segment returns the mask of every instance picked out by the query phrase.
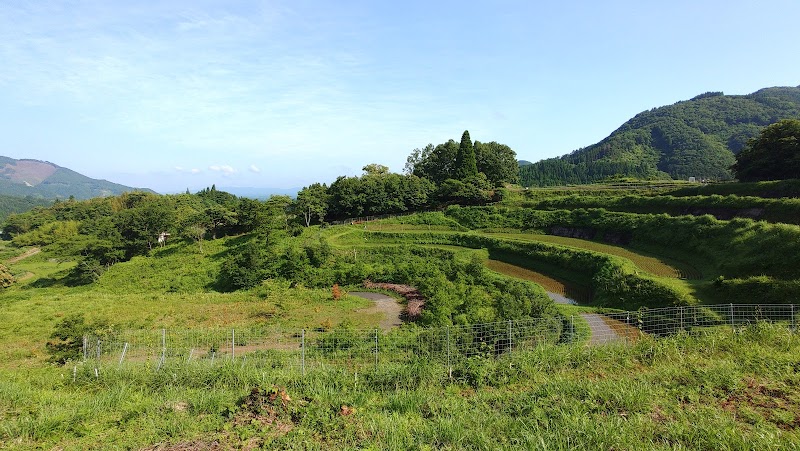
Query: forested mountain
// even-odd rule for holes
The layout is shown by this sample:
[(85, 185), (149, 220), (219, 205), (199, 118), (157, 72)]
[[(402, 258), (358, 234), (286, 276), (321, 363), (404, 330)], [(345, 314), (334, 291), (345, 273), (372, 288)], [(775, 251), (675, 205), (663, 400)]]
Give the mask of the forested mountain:
[(45, 206), (50, 205), (50, 201), (44, 199), (29, 197), (31, 196), (23, 197), (0, 195), (0, 223), (2, 223), (9, 214), (26, 212), (37, 206)]
[(588, 183), (613, 176), (685, 179), (692, 177), (699, 179), (728, 180), (734, 178), (730, 168), (735, 162), (735, 155), (764, 127), (785, 118), (800, 118), (800, 86), (767, 88), (748, 95), (725, 95), (721, 92), (708, 92), (685, 101), (639, 113), (599, 143), (580, 149), (561, 157), (544, 160), (520, 167), (521, 183), (525, 186), (547, 186)]
[(66, 199), (72, 196), (77, 199), (85, 199), (117, 195), (135, 190), (146, 191), (102, 180), (93, 179), (66, 168), (58, 166), (53, 163), (29, 159), (16, 159), (0, 156), (0, 194), (5, 195), (23, 197), (27, 196), (43, 199)]

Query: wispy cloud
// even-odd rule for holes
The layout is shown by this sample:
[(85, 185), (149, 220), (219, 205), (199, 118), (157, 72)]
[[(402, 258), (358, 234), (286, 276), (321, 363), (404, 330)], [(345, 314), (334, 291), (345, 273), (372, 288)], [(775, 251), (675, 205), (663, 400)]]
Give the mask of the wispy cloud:
[(202, 170), (195, 168), (187, 169), (181, 166), (175, 166), (174, 168), (176, 172), (181, 173), (194, 174), (198, 174), (202, 173)]
[(261, 171), (261, 169), (255, 165), (253, 164), (251, 164), (249, 168), (250, 171), (254, 173), (260, 173)]

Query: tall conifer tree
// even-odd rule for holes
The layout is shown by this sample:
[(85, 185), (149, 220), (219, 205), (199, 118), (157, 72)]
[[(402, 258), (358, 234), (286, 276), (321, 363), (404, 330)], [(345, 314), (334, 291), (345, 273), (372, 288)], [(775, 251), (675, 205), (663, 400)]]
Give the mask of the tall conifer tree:
[(456, 156), (454, 178), (460, 180), (464, 180), (471, 177), (477, 176), (478, 172), (475, 152), (468, 130), (464, 130), (462, 136), (458, 152)]

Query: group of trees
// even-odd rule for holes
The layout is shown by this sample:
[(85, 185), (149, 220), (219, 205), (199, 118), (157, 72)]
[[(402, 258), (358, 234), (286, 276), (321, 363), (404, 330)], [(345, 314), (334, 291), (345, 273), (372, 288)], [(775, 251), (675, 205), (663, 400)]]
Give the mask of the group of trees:
[(492, 187), (499, 187), (506, 183), (517, 183), (519, 178), (516, 154), (509, 146), (495, 142), (482, 143), (478, 141), (472, 142), (468, 131), (464, 131), (460, 144), (451, 139), (444, 143), (437, 145), (429, 144), (421, 149), (414, 149), (406, 161), (405, 172), (411, 174), (428, 179), (440, 186), (448, 179), (464, 181), (476, 177), (481, 173)]
[(748, 142), (744, 150), (737, 155), (737, 160), (732, 168), (740, 181), (747, 182), (800, 178), (800, 120), (792, 119), (786, 119), (766, 127), (757, 137)]
[(362, 216), (388, 214), (416, 210), (453, 203), (474, 205), (485, 203), (496, 197), (495, 189), (506, 183), (517, 183), (519, 174), (515, 152), (506, 145), (495, 142), (483, 143), (477, 141), (473, 144), (468, 131), (464, 131), (459, 144), (452, 139), (436, 146), (429, 144), (421, 149), (414, 149), (408, 158), (403, 175), (391, 173), (386, 166), (375, 164), (365, 166), (361, 177), (340, 177), (329, 186), (317, 183), (305, 187), (297, 195), (297, 210), (302, 216), (306, 225), (316, 222)]
[(247, 233), (264, 234), (272, 230), (290, 231), (294, 227), (300, 228), (292, 212), (293, 200), (287, 196), (274, 196), (264, 202), (235, 196), (212, 187), (194, 194), (160, 195), (141, 192), (131, 192), (116, 197), (96, 198), (85, 201), (56, 201), (50, 208), (39, 207), (25, 213), (9, 215), (2, 227), (3, 237), (20, 246), (47, 246), (56, 255), (81, 256), (70, 278), (71, 283), (79, 284), (94, 281), (109, 265), (148, 253), (158, 243), (159, 238), (174, 239), (184, 238), (197, 242), (201, 253), (203, 239)]

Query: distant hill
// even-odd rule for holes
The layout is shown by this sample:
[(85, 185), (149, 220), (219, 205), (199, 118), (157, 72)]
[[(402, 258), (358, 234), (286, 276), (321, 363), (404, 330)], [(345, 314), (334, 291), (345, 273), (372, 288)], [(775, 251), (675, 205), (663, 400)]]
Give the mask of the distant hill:
[(616, 176), (643, 178), (657, 178), (730, 180), (733, 176), (729, 168), (735, 161), (735, 154), (739, 152), (750, 138), (756, 136), (763, 127), (785, 118), (800, 118), (800, 86), (767, 88), (748, 95), (725, 95), (721, 92), (708, 92), (685, 101), (639, 113), (602, 141), (564, 156), (545, 160), (520, 167), (520, 179), (523, 186), (546, 186), (589, 183)]
[(239, 197), (245, 197), (253, 199), (265, 200), (274, 195), (286, 195), (294, 198), (301, 189), (302, 188), (289, 188), (285, 189), (281, 188), (267, 188), (245, 187), (220, 187), (219, 190), (233, 194)]
[(23, 197), (28, 196), (39, 199), (65, 199), (73, 196), (77, 199), (85, 199), (117, 195), (124, 192), (137, 191), (153, 192), (151, 190), (134, 188), (102, 180), (93, 179), (66, 168), (61, 167), (49, 162), (30, 159), (16, 159), (0, 156), (0, 195)]

